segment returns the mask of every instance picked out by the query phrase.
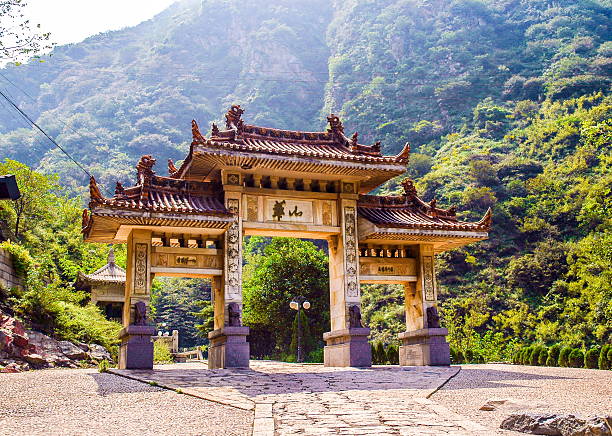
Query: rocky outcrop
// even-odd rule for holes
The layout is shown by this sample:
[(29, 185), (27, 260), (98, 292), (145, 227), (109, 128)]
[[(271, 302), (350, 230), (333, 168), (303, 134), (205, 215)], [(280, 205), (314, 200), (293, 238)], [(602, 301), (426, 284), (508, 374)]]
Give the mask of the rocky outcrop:
[(94, 364), (102, 360), (112, 361), (110, 353), (103, 347), (97, 344), (80, 344), (76, 345), (68, 341), (58, 341), (40, 332), (25, 329), (21, 322), (12, 317), (0, 312), (0, 372), (10, 373), (42, 368), (59, 367), (70, 367), (74, 368), (82, 366), (83, 361)]
[(526, 433), (539, 435), (558, 436), (608, 436), (612, 435), (612, 416), (600, 417), (583, 418), (572, 415), (516, 413), (511, 415), (501, 423), (500, 428), (510, 430)]

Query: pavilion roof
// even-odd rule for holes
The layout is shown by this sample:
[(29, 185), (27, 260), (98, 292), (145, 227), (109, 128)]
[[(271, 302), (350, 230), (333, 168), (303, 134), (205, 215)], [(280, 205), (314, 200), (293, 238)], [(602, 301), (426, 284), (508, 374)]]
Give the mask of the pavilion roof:
[(427, 203), (417, 196), (416, 190), (412, 181), (407, 179), (402, 183), (404, 190), (403, 196), (384, 196), (360, 195), (358, 202), (358, 213), (361, 218), (366, 220), (373, 225), (363, 226), (366, 230), (359, 238), (364, 239), (401, 239), (410, 234), (428, 235), (434, 237), (452, 236), (458, 238), (466, 239), (466, 243), (474, 239), (479, 240), (486, 239), (491, 226), (491, 208), (486, 213), (482, 219), (476, 222), (463, 222), (458, 220), (456, 216), (456, 208), (443, 209), (436, 207), (436, 200)]
[[(338, 167), (374, 176), (377, 184), (404, 172), (409, 158), (410, 147), (407, 143), (401, 153), (394, 156), (382, 156), (380, 141), (371, 145), (359, 144), (358, 133), (354, 133), (350, 138), (345, 135), (342, 123), (336, 115), (332, 114), (328, 117), (329, 128), (322, 132), (294, 131), (255, 126), (244, 123), (241, 117), (244, 111), (237, 105), (233, 105), (226, 115), (226, 130), (221, 130), (213, 123), (211, 138), (206, 138), (202, 135), (196, 122), (192, 120), (192, 132), (193, 138), (190, 154), (179, 169), (171, 173), (172, 177), (182, 178), (193, 172), (192, 167), (196, 161), (201, 166), (208, 164), (212, 169), (217, 163), (215, 157), (232, 155), (239, 165), (251, 165), (253, 155), (259, 158), (257, 165), (299, 171), (326, 172)], [(197, 156), (206, 156), (206, 163), (201, 160)], [(206, 167), (201, 173), (207, 173), (210, 167)]]
[(86, 274), (79, 272), (77, 280), (77, 287), (85, 286), (97, 283), (125, 283), (126, 279), (126, 273), (124, 269), (115, 264), (114, 249), (111, 246), (111, 250), (109, 251), (107, 264), (90, 274)]
[(83, 232), (86, 238), (100, 242), (112, 242), (111, 234), (122, 224), (131, 225), (160, 225), (190, 227), (209, 227), (220, 228), (228, 226), (235, 218), (233, 214), (225, 208), (222, 199), (222, 190), (212, 183), (186, 180), (157, 176), (152, 169), (156, 161), (149, 154), (141, 157), (137, 165), (137, 185), (125, 188), (117, 181), (114, 197), (107, 198), (103, 196), (94, 178), (90, 178), (90, 195), (89, 212), (86, 208), (83, 213)]

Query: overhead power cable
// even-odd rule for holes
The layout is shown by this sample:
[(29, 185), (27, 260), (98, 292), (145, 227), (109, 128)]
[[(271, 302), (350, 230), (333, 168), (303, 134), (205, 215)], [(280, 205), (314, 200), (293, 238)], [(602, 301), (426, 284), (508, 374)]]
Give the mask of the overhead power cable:
[(7, 96), (4, 92), (0, 91), (0, 95), (31, 124), (31, 125), (37, 129), (50, 141), (60, 150), (76, 165), (89, 177), (93, 177), (91, 173), (82, 165), (69, 153), (60, 145), (35, 122), (18, 106)]

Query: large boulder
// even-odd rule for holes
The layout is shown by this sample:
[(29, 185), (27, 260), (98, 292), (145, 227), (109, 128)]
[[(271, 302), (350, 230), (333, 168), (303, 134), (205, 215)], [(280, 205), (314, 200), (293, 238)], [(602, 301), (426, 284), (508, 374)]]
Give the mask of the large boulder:
[(59, 348), (64, 355), (69, 358), (75, 360), (87, 360), (89, 356), (88, 356), (87, 352), (83, 350), (79, 347), (71, 342), (67, 341), (59, 341), (58, 344)]
[(601, 417), (583, 418), (572, 415), (549, 414), (517, 413), (511, 415), (501, 423), (500, 428), (504, 429), (517, 431), (531, 434), (553, 436), (612, 436), (612, 417)]
[(48, 366), (61, 366), (70, 367), (74, 366), (73, 362), (63, 353), (58, 341), (42, 333), (35, 331), (27, 331), (30, 344), (34, 346), (33, 354), (38, 354), (44, 358)]
[(88, 354), (90, 359), (96, 361), (101, 361), (103, 360), (112, 361), (112, 357), (106, 348), (98, 344), (88, 344), (89, 350)]

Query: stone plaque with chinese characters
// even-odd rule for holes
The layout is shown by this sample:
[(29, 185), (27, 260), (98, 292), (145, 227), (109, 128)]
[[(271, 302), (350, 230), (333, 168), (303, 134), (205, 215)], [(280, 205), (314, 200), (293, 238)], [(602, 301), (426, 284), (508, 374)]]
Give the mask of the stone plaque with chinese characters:
[(276, 198), (266, 198), (265, 203), (265, 220), (280, 223), (313, 223), (313, 203), (310, 201), (304, 201)]

